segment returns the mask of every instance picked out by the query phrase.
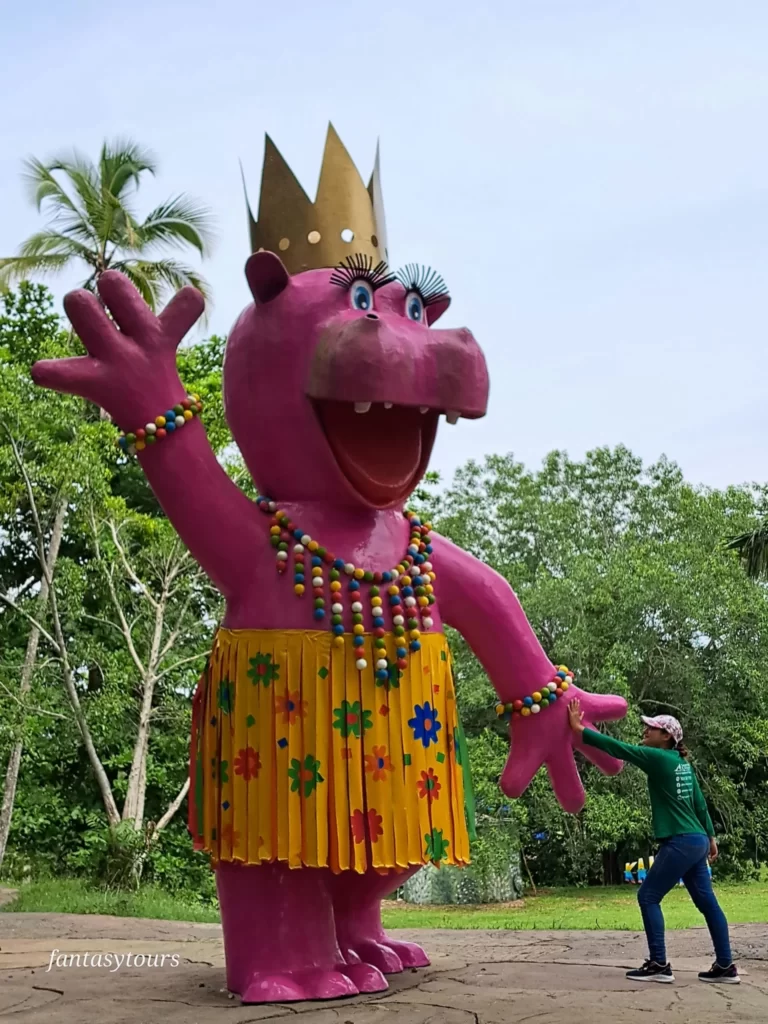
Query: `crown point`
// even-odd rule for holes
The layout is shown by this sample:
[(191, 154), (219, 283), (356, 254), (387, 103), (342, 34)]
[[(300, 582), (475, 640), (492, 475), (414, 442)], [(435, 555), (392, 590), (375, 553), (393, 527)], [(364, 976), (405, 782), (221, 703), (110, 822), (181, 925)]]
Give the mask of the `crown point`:
[(378, 262), (386, 258), (385, 232), (377, 161), (370, 185), (366, 187), (345, 146), (329, 120), (316, 200), (313, 204), (270, 137), (266, 132), (258, 222), (254, 221), (249, 207), (252, 252), (263, 249), (273, 253), (279, 250), (289, 273), (299, 273), (305, 270), (335, 267), (349, 255), (352, 241), (354, 252)]

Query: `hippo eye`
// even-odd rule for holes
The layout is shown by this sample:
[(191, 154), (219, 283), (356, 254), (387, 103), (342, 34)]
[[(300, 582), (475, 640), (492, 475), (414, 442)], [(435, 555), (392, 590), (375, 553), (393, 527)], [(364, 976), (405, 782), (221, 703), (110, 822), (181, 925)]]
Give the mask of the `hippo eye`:
[(351, 308), (367, 312), (373, 308), (373, 290), (369, 282), (361, 279), (358, 279), (351, 284), (349, 292)]
[(405, 304), (405, 313), (408, 318), (416, 322), (424, 322), (424, 303), (419, 293), (411, 290), (406, 297)]

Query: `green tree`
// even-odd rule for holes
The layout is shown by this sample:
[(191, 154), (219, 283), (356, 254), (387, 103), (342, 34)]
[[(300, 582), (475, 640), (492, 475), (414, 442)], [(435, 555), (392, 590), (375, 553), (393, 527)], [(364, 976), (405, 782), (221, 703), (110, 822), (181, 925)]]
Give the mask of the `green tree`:
[[(625, 448), (591, 451), (580, 463), (554, 451), (538, 471), (530, 471), (510, 457), (495, 456), (463, 467), (447, 490), (422, 497), (437, 529), (496, 568), (509, 580), (551, 659), (574, 669), (584, 689), (624, 694), (631, 706), (626, 720), (615, 727), (622, 739), (638, 740), (641, 714), (669, 712), (680, 718), (723, 840), (723, 863), (740, 872), (764, 858), (768, 843), (765, 808), (768, 783), (768, 693), (764, 668), (768, 655), (768, 594), (744, 574), (732, 552), (724, 550), (720, 538), (755, 529), (765, 506), (766, 489), (741, 487), (712, 492), (686, 484), (678, 467), (665, 459), (647, 468)], [(632, 768), (610, 780), (585, 763), (583, 769), (588, 796), (584, 812), (575, 818), (562, 814), (541, 774), (514, 809), (526, 858), (541, 881), (584, 882), (615, 873), (617, 859), (633, 859), (650, 847), (651, 835), (644, 779)], [(495, 693), (478, 663), (461, 639), (452, 636), (461, 705), (478, 789), (478, 811), (499, 813), (506, 799), (488, 783), (502, 771), (499, 740), (506, 741), (506, 730), (494, 717)]]
[[(158, 861), (157, 838), (179, 808), (186, 793), (190, 694), (207, 651), (221, 601), (150, 500), (147, 484), (129, 477), (133, 464), (114, 445), (115, 431), (79, 399), (51, 394), (33, 385), (27, 369), (36, 358), (69, 355), (75, 341), (51, 310), (51, 295), (40, 285), (24, 284), (4, 297), (5, 316), (0, 317), (0, 744), (7, 763), (0, 810), (0, 863), (16, 801), (22, 809), (10, 837), (16, 849), (48, 854), (54, 864), (95, 867), (104, 857), (123, 858), (123, 868), (137, 872), (146, 858)], [(205, 395), (208, 387), (220, 391), (220, 339), (185, 349), (190, 386)], [(219, 406), (210, 403), (212, 433), (225, 447), (229, 440)], [(56, 822), (69, 823), (64, 835), (56, 833)]]
[(108, 269), (118, 270), (129, 277), (150, 307), (155, 310), (165, 294), (192, 283), (208, 297), (208, 286), (198, 272), (184, 262), (161, 254), (170, 249), (194, 248), (202, 257), (209, 255), (211, 215), (206, 207), (183, 193), (163, 202), (140, 221), (133, 204), (143, 176), (156, 174), (157, 165), (153, 156), (128, 139), (103, 144), (96, 164), (76, 152), (44, 162), (34, 157), (26, 161), (24, 178), (30, 198), (40, 212), (45, 208), (52, 215), (45, 227), (22, 243), (17, 256), (0, 259), (0, 288), (22, 280), (58, 273), (79, 263), (87, 269), (82, 286), (94, 292), (99, 276)]
[[(58, 565), (73, 488), (83, 476), (105, 483), (106, 477), (101, 456), (108, 446), (104, 425), (83, 417), (83, 403), (69, 397), (56, 404), (32, 384), (27, 368), (37, 357), (58, 357), (73, 353), (73, 337), (62, 330), (60, 322), (51, 309), (51, 297), (42, 286), (23, 284), (17, 294), (5, 294), (0, 322), (0, 480), (0, 596), (4, 602), (0, 622), (0, 647), (3, 653), (1, 688), (11, 705), (3, 723), (11, 741), (0, 808), (0, 865), (3, 859), (9, 833), (26, 731), (37, 726), (40, 715), (47, 719), (61, 716), (61, 711), (52, 710), (47, 692), (43, 697), (44, 709), (33, 703), (31, 693), (41, 639), (48, 632), (41, 625), (47, 618), (49, 601), (53, 601), (52, 582)], [(23, 607), (29, 618), (9, 616), (9, 603)]]

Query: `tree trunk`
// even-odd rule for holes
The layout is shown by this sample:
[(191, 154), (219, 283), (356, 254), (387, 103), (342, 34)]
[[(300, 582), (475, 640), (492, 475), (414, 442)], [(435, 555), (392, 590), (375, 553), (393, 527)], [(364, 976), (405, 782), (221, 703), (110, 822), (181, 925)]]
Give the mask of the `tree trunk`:
[[(13, 745), (7, 766), (2, 805), (0, 809), (0, 870), (4, 860), (11, 823), (23, 749), (23, 739), (18, 739)], [(43, 618), (49, 597), (49, 581), (52, 577), (59, 551), (68, 507), (66, 498), (62, 497), (57, 509), (46, 557), (46, 570), (42, 575), (40, 591), (37, 601), (36, 618)], [(22, 698), (29, 692), (36, 663), (40, 636), (40, 630), (34, 624), (30, 630), (20, 680), (19, 694)]]
[(166, 595), (164, 592), (156, 607), (155, 624), (144, 682), (138, 729), (123, 807), (122, 820), (133, 821), (137, 831), (143, 827), (143, 821), (146, 785), (146, 762), (148, 755), (152, 709), (157, 667), (163, 632), (165, 615)]
[(132, 821), (136, 830), (141, 830), (143, 823), (146, 785), (146, 762), (148, 754), (149, 731), (150, 727), (149, 717), (144, 715), (142, 707), (139, 724), (139, 732), (134, 748), (133, 757), (123, 806), (122, 821)]

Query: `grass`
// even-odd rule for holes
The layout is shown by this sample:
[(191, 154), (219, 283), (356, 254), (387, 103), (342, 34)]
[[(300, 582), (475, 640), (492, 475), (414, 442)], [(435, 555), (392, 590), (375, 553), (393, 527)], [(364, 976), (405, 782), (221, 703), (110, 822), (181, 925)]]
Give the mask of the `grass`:
[[(495, 929), (514, 930), (642, 930), (636, 900), (637, 888), (626, 886), (621, 888), (548, 890), (526, 900), (523, 907), (420, 907), (402, 904), (385, 908), (384, 923), (389, 928)], [(97, 889), (78, 879), (55, 879), (22, 884), (16, 900), (2, 907), (2, 911), (98, 914), (196, 922), (218, 922), (218, 907), (172, 895), (149, 885), (136, 892)], [(730, 923), (762, 923), (768, 920), (768, 880), (749, 884), (718, 884), (718, 897)], [(703, 921), (684, 890), (675, 889), (663, 903), (668, 928), (675, 929), (702, 926)]]
[(47, 912), (77, 914), (105, 914), (114, 916), (215, 923), (219, 921), (218, 907), (203, 904), (191, 897), (184, 899), (153, 886), (142, 887), (138, 892), (112, 889), (106, 890), (90, 886), (80, 878), (42, 880), (20, 885), (16, 899), (0, 908), (0, 912)]
[[(545, 890), (535, 897), (526, 897), (523, 907), (418, 907), (401, 904), (385, 913), (385, 924), (391, 928), (487, 929), (520, 930), (618, 930), (641, 931), (642, 927), (635, 885), (615, 888)], [(716, 889), (719, 901), (730, 923), (762, 923), (768, 920), (768, 883), (734, 884), (721, 883)], [(680, 929), (703, 926), (704, 922), (684, 889), (674, 889), (664, 901), (663, 907), (667, 928)]]

